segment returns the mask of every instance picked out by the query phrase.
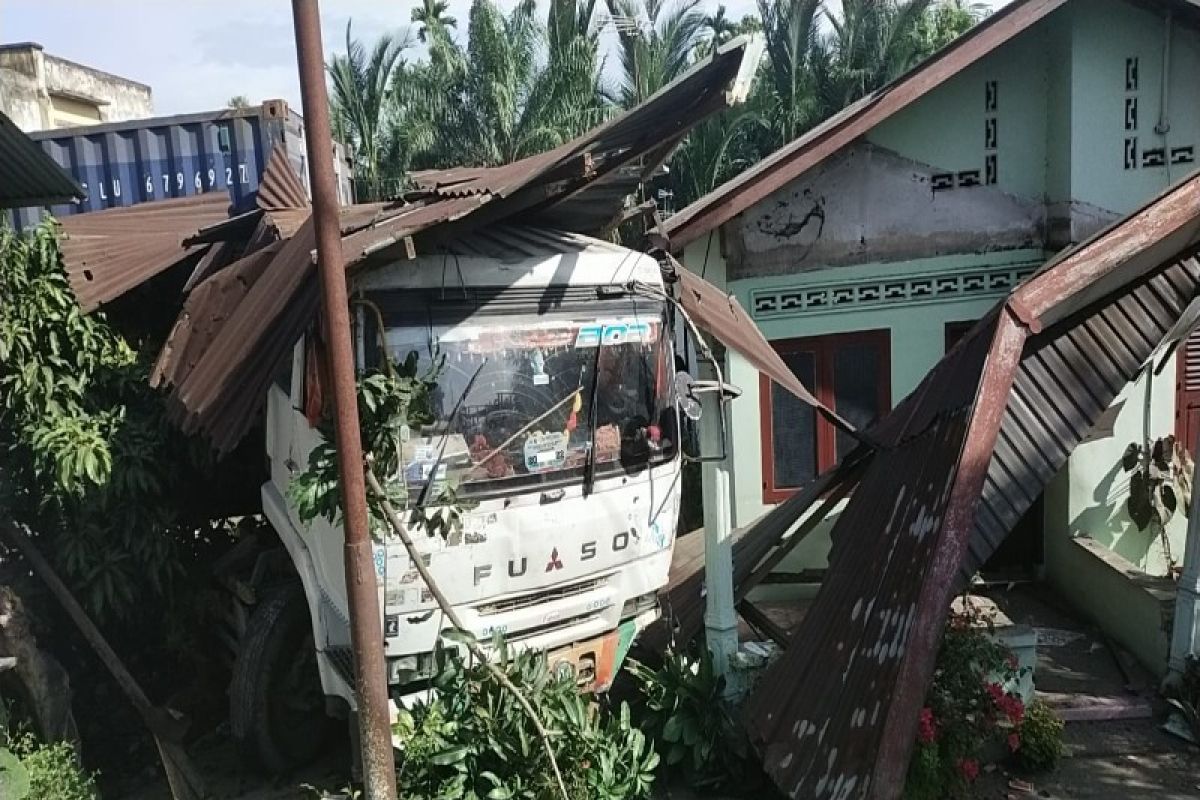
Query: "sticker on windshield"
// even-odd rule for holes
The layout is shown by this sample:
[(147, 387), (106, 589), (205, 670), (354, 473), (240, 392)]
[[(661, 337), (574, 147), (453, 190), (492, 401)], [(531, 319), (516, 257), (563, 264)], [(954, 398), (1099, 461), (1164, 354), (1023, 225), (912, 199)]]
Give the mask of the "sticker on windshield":
[(630, 320), (611, 320), (581, 326), (575, 341), (575, 348), (590, 348), (600, 346), (611, 346), (629, 343), (652, 343), (654, 339), (653, 330), (649, 322), (642, 322)]
[(526, 468), (531, 472), (537, 472), (560, 468), (565, 464), (568, 439), (563, 432), (539, 432), (529, 435), (524, 444), (524, 459)]

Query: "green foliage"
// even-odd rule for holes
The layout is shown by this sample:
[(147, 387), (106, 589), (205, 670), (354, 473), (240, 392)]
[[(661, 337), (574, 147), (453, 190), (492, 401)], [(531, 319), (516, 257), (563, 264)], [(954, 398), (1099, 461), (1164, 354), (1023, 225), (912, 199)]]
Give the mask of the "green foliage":
[(1064, 747), (1062, 738), (1064, 723), (1058, 718), (1050, 707), (1039, 699), (1031, 703), (1019, 728), (1020, 746), (1016, 753), (1016, 761), (1022, 768), (1033, 771), (1046, 771), (1054, 768), (1063, 755)]
[(712, 659), (707, 650), (702, 650), (699, 658), (673, 651), (666, 653), (661, 668), (652, 669), (638, 662), (631, 662), (630, 669), (638, 682), (645, 702), (643, 728), (665, 755), (665, 764), (681, 772), (694, 788), (744, 787), (748, 778), (754, 777), (748, 742), (743, 731), (731, 715), (724, 698), (725, 680), (714, 671)]
[(74, 748), (66, 742), (51, 744), (42, 743), (31, 734), (23, 730), (10, 718), (7, 704), (0, 696), (0, 800), (93, 800), (98, 797), (94, 777), (81, 769)]
[(629, 108), (647, 99), (686, 71), (705, 30), (711, 26), (712, 20), (707, 20), (700, 8), (699, 0), (684, 0), (671, 4), (658, 0), (606, 0), (618, 36), (621, 77), (619, 83), (619, 97), (622, 107)]
[[(551, 767), (534, 726), (511, 692), (504, 688), (483, 665), (465, 663), (456, 649), (439, 650), (432, 699), (401, 713), (395, 731), (404, 753), (397, 779), (407, 798), (415, 800), (540, 800), (558, 795)], [(550, 734), (555, 759), (562, 766), (570, 797), (600, 800), (633, 800), (649, 796), (659, 758), (641, 732), (631, 722), (627, 705), (614, 713), (599, 707), (577, 689), (573, 675), (550, 671), (543, 655), (527, 651), (513, 654), (497, 640), (500, 667), (536, 708)]]
[(991, 638), (991, 621), (972, 609), (968, 600), (963, 613), (952, 614), (941, 645), (931, 686), (920, 716), (916, 748), (910, 763), (903, 796), (907, 800), (934, 800), (972, 796), (971, 786), (979, 773), (981, 757), (989, 746), (998, 743), (1017, 753), (1023, 746), (1019, 731), (1027, 713), (1021, 699), (1005, 690), (1024, 674), (1009, 651)]
[(25, 735), (14, 742), (14, 753), (20, 756), (21, 763), (28, 776), (28, 793), (24, 800), (95, 800), (99, 797), (94, 777), (81, 769), (74, 749), (69, 743), (42, 744), (29, 735)]
[(369, 50), (352, 36), (351, 22), (346, 27), (346, 52), (333, 56), (327, 68), (330, 77), (332, 116), (340, 138), (352, 147), (359, 164), (359, 171), (370, 189), (378, 193), (380, 188), (379, 182), (385, 171), (383, 161), (386, 144), (385, 118), (388, 96), (393, 76), (403, 62), (402, 54), (412, 43), (407, 33), (399, 37), (389, 34), (382, 35)]
[(103, 620), (129, 616), (137, 600), (162, 599), (183, 573), (181, 549), (194, 546), (205, 537), (178, 519), (179, 496), (209, 468), (206, 451), (180, 436), (166, 422), (161, 401), (147, 383), (150, 345), (144, 357), (110, 326), (103, 313), (83, 315), (70, 290), (60, 260), (53, 223), (47, 222), (25, 236), (0, 229), (0, 453), (0, 508), (45, 537), (43, 547), (91, 613)]
[(29, 796), (31, 789), (28, 769), (10, 749), (0, 746), (0, 798), (7, 800), (26, 800)]
[(1123, 471), (1129, 474), (1129, 494), (1125, 505), (1130, 518), (1140, 530), (1152, 529), (1158, 536), (1171, 575), (1177, 566), (1173, 557), (1166, 525), (1181, 505), (1186, 513), (1191, 501), (1191, 478), (1193, 467), (1190, 455), (1172, 434), (1150, 442), (1129, 444), (1122, 456), (1121, 464)]

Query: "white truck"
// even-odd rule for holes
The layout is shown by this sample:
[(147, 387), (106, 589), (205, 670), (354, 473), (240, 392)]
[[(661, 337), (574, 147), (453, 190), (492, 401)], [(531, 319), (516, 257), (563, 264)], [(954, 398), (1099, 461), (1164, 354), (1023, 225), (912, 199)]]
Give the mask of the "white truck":
[[(499, 632), (513, 645), (547, 651), (552, 663), (569, 662), (582, 684), (601, 691), (610, 684), (635, 635), (658, 616), (657, 591), (666, 584), (679, 511), (681, 455), (670, 304), (663, 299), (660, 265), (648, 255), (584, 236), (507, 227), (461, 238), (440, 252), (372, 271), (350, 285), (357, 303), (357, 359), (361, 370), (371, 369), (385, 356), (401, 360), (414, 351), (425, 364), (438, 353), (446, 359), (431, 399), (437, 423), (409, 433), (402, 455), (403, 477), (414, 498), (427, 480), (452, 480), (464, 505), (462, 532), (445, 538), (411, 531), (432, 572), (466, 626), (484, 643)], [(291, 365), (270, 388), (265, 429), (271, 476), (261, 489), (264, 515), (286, 550), (255, 554), (243, 627), (231, 693), (233, 734), (268, 768), (282, 769), (310, 758), (320, 744), (321, 712), (353, 712), (355, 705), (341, 529), (322, 519), (305, 525), (287, 498), (287, 488), (321, 438), (309, 420), (317, 376), (308, 343), (300, 342)], [(398, 539), (376, 542), (375, 555), (388, 682), (396, 704), (425, 686), (445, 621)]]

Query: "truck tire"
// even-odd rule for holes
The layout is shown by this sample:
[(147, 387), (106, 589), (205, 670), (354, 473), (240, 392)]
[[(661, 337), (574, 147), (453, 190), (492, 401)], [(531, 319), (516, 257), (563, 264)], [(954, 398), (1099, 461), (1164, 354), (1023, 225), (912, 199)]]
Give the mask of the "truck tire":
[(321, 750), (330, 732), (332, 720), (324, 713), (324, 697), (317, 665), (310, 617), (303, 589), (298, 583), (290, 583), (268, 592), (251, 614), (234, 664), (230, 692), (230, 718), (233, 737), (244, 755), (270, 773), (280, 774), (311, 761)]

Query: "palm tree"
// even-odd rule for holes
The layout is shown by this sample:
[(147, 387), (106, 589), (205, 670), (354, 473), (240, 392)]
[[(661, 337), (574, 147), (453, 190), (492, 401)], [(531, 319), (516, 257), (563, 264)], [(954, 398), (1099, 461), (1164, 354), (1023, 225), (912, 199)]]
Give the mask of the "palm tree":
[(829, 112), (839, 109), (896, 78), (917, 63), (924, 55), (917, 32), (931, 10), (932, 0), (843, 0), (841, 16), (828, 15), (832, 33), (821, 42), (815, 55), (816, 74), (821, 101)]
[(332, 83), (332, 108), (337, 130), (354, 148), (365, 176), (373, 190), (378, 191), (384, 148), (386, 100), (394, 73), (401, 64), (402, 54), (411, 44), (407, 30), (399, 36), (387, 34), (380, 37), (368, 52), (366, 47), (352, 36), (351, 22), (346, 27), (346, 52), (335, 56), (327, 67)]
[(701, 37), (705, 19), (699, 8), (699, 0), (681, 0), (668, 10), (662, 0), (607, 0), (611, 17), (617, 32), (622, 75), (619, 91), (620, 103), (628, 108), (648, 98), (684, 72), (689, 65), (693, 51)]
[(415, 168), (504, 164), (553, 147), (592, 126), (604, 114), (599, 73), (599, 32), (593, 20), (595, 0), (552, 0), (546, 24), (538, 20), (533, 0), (524, 0), (505, 15), (492, 0), (474, 0), (470, 12), (466, 50), (442, 32), (431, 38), (429, 61), (409, 67), (395, 86), (393, 119), (404, 120), (404, 132)]
[(727, 15), (725, 4), (720, 4), (714, 13), (704, 16), (702, 25), (702, 29), (706, 32), (708, 40), (716, 45), (724, 44), (736, 35), (738, 26)]
[(821, 111), (815, 101), (814, 84), (811, 59), (819, 41), (818, 17), (822, 7), (822, 0), (757, 0), (767, 55), (766, 64), (750, 104), (760, 129), (761, 147), (764, 155), (790, 142), (818, 121)]
[(444, 0), (421, 0), (421, 5), (411, 9), (411, 21), (418, 24), (417, 35), (421, 42), (425, 43), (431, 30), (445, 30), (457, 27), (457, 21), (455, 17), (448, 15), (449, 3)]

